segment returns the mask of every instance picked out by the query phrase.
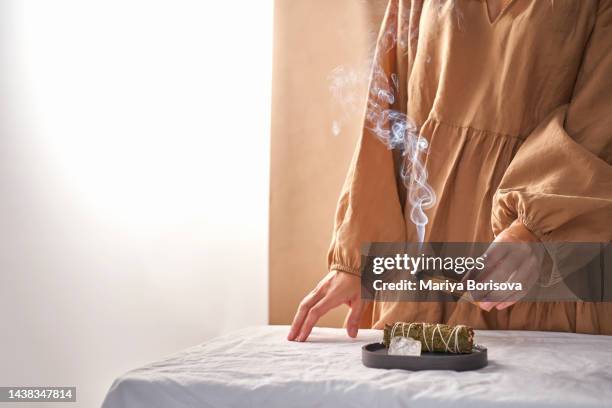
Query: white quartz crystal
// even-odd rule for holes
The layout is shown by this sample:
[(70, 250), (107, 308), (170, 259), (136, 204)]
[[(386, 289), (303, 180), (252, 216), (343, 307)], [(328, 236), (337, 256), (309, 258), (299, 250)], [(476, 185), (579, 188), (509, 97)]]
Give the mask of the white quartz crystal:
[(418, 356), (422, 355), (421, 354), (421, 342), (408, 337), (398, 336), (394, 336), (391, 340), (388, 351), (388, 355)]

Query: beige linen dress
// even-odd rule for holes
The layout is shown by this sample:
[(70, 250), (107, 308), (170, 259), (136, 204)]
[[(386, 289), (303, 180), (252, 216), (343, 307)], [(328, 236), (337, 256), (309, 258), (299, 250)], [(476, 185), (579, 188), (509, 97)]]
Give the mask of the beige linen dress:
[[(387, 100), (389, 107), (406, 114), (430, 143), (425, 160), (429, 182), (438, 199), (426, 212), (429, 221), (424, 232), (426, 242), (488, 242), (517, 219), (542, 241), (606, 242), (612, 240), (612, 0), (511, 0), (493, 21), (489, 17), (485, 0), (390, 0), (378, 41), (375, 62), (383, 73), (397, 81), (398, 95)], [(397, 155), (372, 132), (368, 115), (340, 197), (329, 258), (329, 269), (358, 275), (362, 242), (413, 242), (418, 239), (398, 181)], [(470, 324), (474, 328), (540, 330), (612, 334), (612, 304), (575, 302), (537, 303), (521, 302), (505, 310), (486, 312), (468, 303), (376, 303), (367, 311), (363, 325), (378, 328), (398, 320)]]

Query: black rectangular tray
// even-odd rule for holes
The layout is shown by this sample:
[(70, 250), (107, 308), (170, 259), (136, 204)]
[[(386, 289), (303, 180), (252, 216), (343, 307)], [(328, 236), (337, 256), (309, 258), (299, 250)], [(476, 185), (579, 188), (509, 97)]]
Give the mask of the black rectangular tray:
[(413, 371), (430, 370), (444, 370), (463, 371), (476, 370), (484, 367), (488, 365), (487, 350), (484, 346), (475, 346), (470, 354), (435, 353), (431, 352), (424, 352), (419, 356), (388, 355), (386, 347), (381, 343), (373, 343), (362, 346), (362, 362), (366, 367), (388, 369), (401, 369)]

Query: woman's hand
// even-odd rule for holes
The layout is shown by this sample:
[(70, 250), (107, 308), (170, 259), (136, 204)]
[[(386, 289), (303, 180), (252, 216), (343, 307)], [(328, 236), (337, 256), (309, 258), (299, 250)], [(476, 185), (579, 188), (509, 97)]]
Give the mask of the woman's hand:
[(542, 267), (545, 254), (541, 245), (537, 245), (538, 238), (517, 220), (501, 233), (496, 238), (486, 252), (485, 270), (475, 280), (482, 282), (492, 281), (497, 282), (521, 282), (523, 291), (509, 291), (496, 294), (490, 292), (483, 297), (490, 300), (494, 299), (500, 301), (491, 301), (479, 302), (479, 306), (488, 312), (494, 308), (501, 310), (512, 305), (522, 298), (533, 286), (537, 281)]
[(291, 341), (295, 340), (301, 342), (305, 341), (311, 333), (313, 327), (322, 316), (332, 309), (343, 304), (347, 304), (351, 309), (347, 316), (346, 323), (347, 332), (350, 337), (356, 337), (360, 320), (363, 310), (363, 302), (361, 298), (361, 287), (360, 278), (354, 275), (342, 272), (332, 271), (325, 276), (318, 284), (315, 289), (308, 294), (301, 302), (295, 316), (289, 333), (287, 338)]

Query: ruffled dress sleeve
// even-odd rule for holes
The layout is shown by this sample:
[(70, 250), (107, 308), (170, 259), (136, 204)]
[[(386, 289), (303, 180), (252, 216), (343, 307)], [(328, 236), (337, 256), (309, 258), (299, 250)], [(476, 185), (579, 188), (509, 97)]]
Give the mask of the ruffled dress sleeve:
[(612, 0), (600, 0), (594, 25), (588, 41), (570, 103), (555, 110), (529, 135), (519, 149), (506, 171), (493, 200), (492, 213), (492, 225), (494, 233), (498, 234), (516, 220), (521, 222), (542, 241), (565, 242), (607, 242), (612, 240)]

